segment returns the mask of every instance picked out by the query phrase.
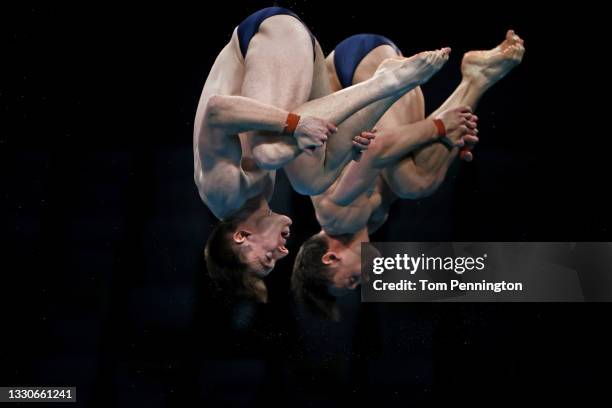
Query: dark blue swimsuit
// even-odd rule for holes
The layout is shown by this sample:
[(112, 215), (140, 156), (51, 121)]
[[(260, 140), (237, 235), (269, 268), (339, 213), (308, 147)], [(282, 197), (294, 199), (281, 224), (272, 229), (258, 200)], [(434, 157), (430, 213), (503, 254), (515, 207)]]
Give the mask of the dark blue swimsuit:
[(364, 57), (374, 49), (382, 45), (388, 45), (394, 48), (398, 55), (402, 55), (399, 49), (391, 40), (383, 36), (374, 34), (358, 34), (347, 38), (338, 44), (334, 51), (334, 61), (336, 73), (343, 88), (349, 87), (353, 85), (353, 77), (357, 67)]
[(304, 24), (310, 35), (313, 47), (313, 53), (314, 55), (315, 43), (315, 38), (307, 27), (297, 15), (290, 10), (280, 7), (269, 7), (260, 10), (252, 14), (239, 24), (237, 33), (241, 51), (243, 58), (246, 58), (246, 54), (248, 49), (249, 44), (254, 35), (258, 32), (259, 27), (263, 21), (270, 17), (278, 15), (289, 15), (294, 17)]

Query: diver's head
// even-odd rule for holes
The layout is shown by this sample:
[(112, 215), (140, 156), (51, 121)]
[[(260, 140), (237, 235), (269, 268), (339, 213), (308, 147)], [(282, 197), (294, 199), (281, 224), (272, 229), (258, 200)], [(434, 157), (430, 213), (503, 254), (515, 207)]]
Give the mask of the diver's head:
[(262, 279), (270, 273), (278, 260), (288, 255), (288, 251), (285, 245), (290, 233), (291, 218), (272, 212), (266, 205), (251, 213), (220, 222), (213, 230), (207, 242), (205, 250), (205, 257), (208, 271), (213, 281), (238, 295), (244, 295), (262, 301), (266, 301), (267, 293)]
[(351, 235), (341, 236), (331, 236), (322, 231), (305, 241), (296, 257), (292, 278), (292, 288), (298, 300), (303, 303), (314, 313), (327, 318), (337, 318), (337, 311), (335, 307), (335, 299), (356, 288), (361, 283), (361, 242)]
[(291, 219), (287, 216), (275, 213), (270, 208), (260, 212), (244, 221), (237, 224), (230, 237), (231, 245), (240, 259), (247, 264), (249, 269), (255, 273), (258, 277), (262, 278), (268, 275), (274, 267), (277, 261), (287, 256), (289, 252), (285, 245), (290, 233)]

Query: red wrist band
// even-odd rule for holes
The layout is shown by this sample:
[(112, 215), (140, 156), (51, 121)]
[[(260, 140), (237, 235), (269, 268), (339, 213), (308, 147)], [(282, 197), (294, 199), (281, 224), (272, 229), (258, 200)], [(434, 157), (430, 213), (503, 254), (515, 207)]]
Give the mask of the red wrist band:
[(439, 137), (443, 137), (446, 136), (446, 131), (445, 127), (443, 123), (440, 119), (433, 119), (434, 125), (436, 126), (437, 130), (437, 134)]
[(293, 113), (289, 113), (286, 120), (286, 125), (283, 131), (283, 134), (288, 135), (293, 135), (296, 129), (300, 119), (299, 115)]

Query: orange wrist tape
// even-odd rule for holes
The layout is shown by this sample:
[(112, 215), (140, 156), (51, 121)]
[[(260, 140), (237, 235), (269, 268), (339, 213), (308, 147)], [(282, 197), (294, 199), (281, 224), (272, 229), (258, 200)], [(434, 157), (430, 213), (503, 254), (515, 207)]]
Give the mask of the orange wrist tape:
[(446, 131), (445, 127), (443, 123), (440, 119), (433, 119), (433, 121), (437, 129), (437, 133), (439, 137), (447, 136), (446, 135)]
[(286, 125), (283, 131), (283, 134), (288, 135), (293, 135), (296, 129), (300, 119), (299, 115), (293, 113), (289, 113), (286, 120)]

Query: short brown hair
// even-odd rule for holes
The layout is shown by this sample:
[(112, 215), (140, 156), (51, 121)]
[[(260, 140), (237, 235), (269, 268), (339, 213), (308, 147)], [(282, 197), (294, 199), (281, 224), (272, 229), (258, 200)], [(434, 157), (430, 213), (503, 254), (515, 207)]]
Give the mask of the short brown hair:
[(230, 219), (231, 220), (222, 221), (213, 229), (207, 241), (204, 252), (207, 270), (210, 277), (220, 291), (232, 298), (246, 298), (257, 301), (265, 302), (267, 295), (267, 291), (255, 285), (261, 278), (257, 277), (249, 270), (249, 266), (241, 257), (233, 243), (232, 236), (237, 229), (241, 220), (240, 218)]
[(326, 237), (317, 234), (311, 237), (303, 243), (296, 257), (291, 280), (291, 284), (296, 300), (304, 305), (308, 311), (319, 317), (331, 320), (339, 320), (339, 313), (336, 303), (336, 298), (328, 292), (328, 286), (332, 283), (331, 276), (331, 272), (327, 266), (322, 263), (322, 258), (329, 248)]

